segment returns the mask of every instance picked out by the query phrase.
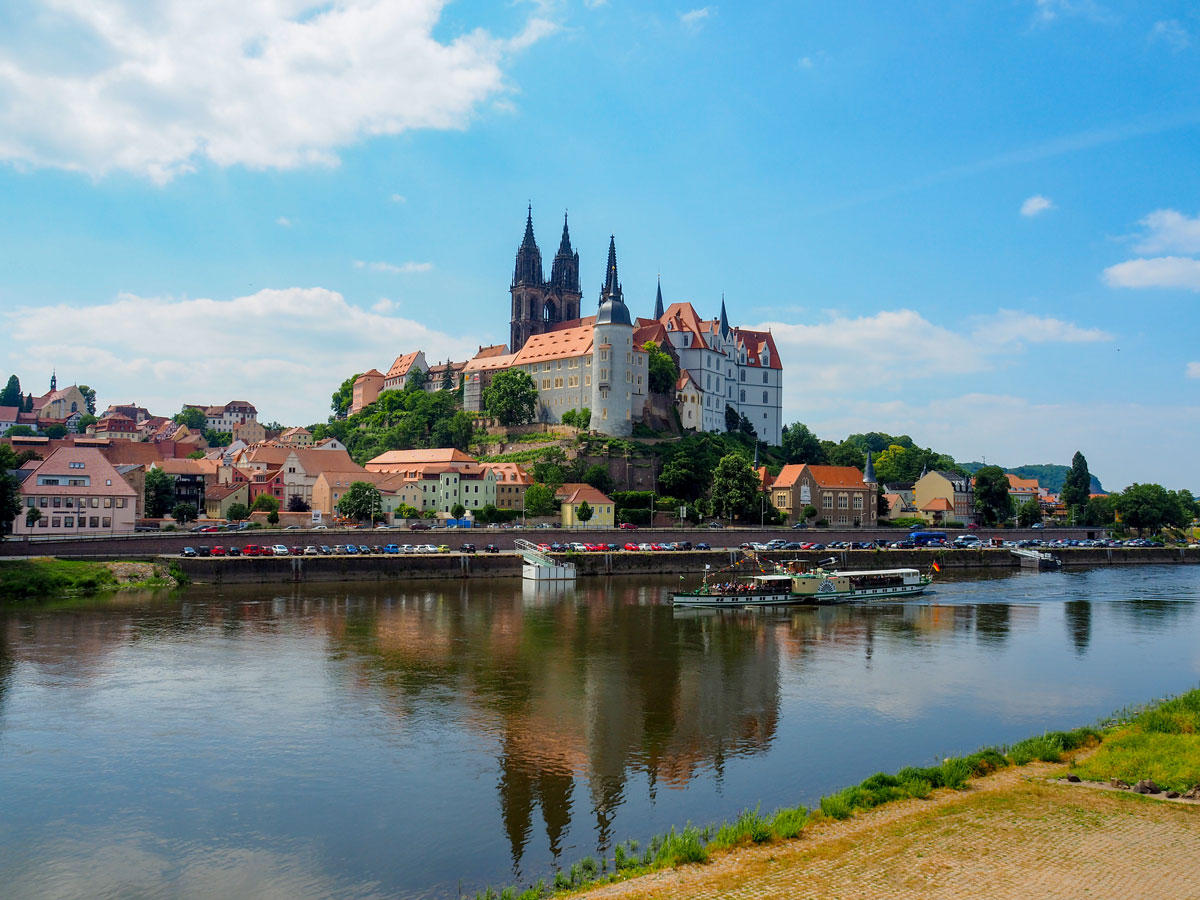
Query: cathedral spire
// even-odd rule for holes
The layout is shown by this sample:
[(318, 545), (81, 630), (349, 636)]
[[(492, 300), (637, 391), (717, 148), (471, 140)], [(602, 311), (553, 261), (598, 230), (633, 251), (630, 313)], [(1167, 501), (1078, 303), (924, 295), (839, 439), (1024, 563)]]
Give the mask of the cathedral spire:
[(559, 249), (559, 253), (571, 254), (572, 252), (569, 233), (567, 212), (564, 210), (564, 225)]
[(864, 484), (873, 484), (877, 483), (871, 452), (868, 448), (866, 455), (866, 464), (863, 479)]
[(727, 335), (730, 331), (726, 309), (724, 294), (722, 294), (720, 317), (720, 335)]
[[(552, 263), (551, 284), (557, 290), (574, 294), (580, 294), (579, 281), (579, 266), (578, 253), (574, 252), (571, 245), (566, 212), (564, 212), (564, 224), (560, 245)], [(574, 311), (565, 318), (577, 318), (577, 304), (573, 303)]]
[(540, 286), (543, 282), (543, 276), (541, 255), (534, 236), (532, 221), (531, 203), (528, 208), (526, 226), (523, 239), (517, 253), (513, 279), (513, 285), (524, 284), (534, 284)]
[(601, 293), (601, 302), (609, 298), (623, 301), (620, 283), (618, 278), (615, 245), (615, 236), (610, 235), (610, 243), (606, 268), (606, 281)]
[(661, 319), (664, 315), (664, 308), (661, 290), (661, 277), (659, 277), (655, 304), (654, 317), (656, 320)]

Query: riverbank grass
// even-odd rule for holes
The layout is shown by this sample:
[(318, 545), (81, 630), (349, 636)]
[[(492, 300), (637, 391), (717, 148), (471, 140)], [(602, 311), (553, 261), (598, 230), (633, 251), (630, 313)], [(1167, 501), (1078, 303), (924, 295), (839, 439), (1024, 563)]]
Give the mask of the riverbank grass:
[(1132, 784), (1144, 779), (1152, 780), (1165, 789), (1185, 792), (1200, 783), (1200, 688), (1143, 711), (1106, 737), (1100, 749), (1087, 759), (1071, 767), (1071, 773), (1089, 781), (1105, 781), (1116, 779)]
[(111, 563), (56, 559), (51, 556), (17, 560), (0, 560), (0, 602), (24, 602), (69, 597), (92, 596), (106, 592), (128, 589), (175, 587), (177, 582), (160, 566), (154, 564), (125, 562)]

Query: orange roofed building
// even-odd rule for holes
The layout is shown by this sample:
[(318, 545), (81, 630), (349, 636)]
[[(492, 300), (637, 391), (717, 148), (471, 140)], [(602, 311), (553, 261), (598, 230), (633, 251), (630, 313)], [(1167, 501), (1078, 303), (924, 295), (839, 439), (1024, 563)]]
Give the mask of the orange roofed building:
[(784, 466), (777, 477), (768, 484), (771, 503), (793, 523), (802, 519), (804, 507), (811, 505), (817, 509), (817, 519), (825, 519), (831, 527), (874, 527), (878, 519), (878, 491), (872, 463), (869, 457), (866, 474), (856, 467), (795, 464)]
[[(14, 535), (80, 535), (134, 532), (137, 501), (136, 492), (98, 449), (62, 445), (37, 464), (20, 485), (21, 511), (12, 523)], [(31, 528), (26, 522), (30, 509), (37, 509), (41, 517)]]

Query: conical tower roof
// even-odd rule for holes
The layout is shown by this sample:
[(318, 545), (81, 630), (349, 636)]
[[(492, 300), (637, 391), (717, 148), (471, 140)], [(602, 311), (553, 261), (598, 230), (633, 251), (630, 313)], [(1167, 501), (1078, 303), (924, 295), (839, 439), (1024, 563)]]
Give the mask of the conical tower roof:
[(661, 289), (661, 278), (659, 278), (656, 295), (654, 314), (654, 319), (661, 319), (664, 314), (664, 307)]
[(517, 252), (514, 271), (513, 284), (542, 284), (543, 276), (541, 255), (534, 236), (532, 221), (531, 203), (528, 209), (526, 227), (522, 242)]
[(720, 313), (720, 334), (724, 336), (728, 334), (730, 330), (726, 309), (724, 295), (722, 294), (721, 308)]
[(596, 320), (597, 325), (609, 323), (631, 325), (632, 321), (628, 309), (624, 303), (622, 289), (618, 279), (615, 246), (615, 237), (610, 236), (610, 241), (605, 284), (601, 291), (599, 308)]
[(871, 451), (868, 449), (866, 453), (866, 462), (863, 480), (864, 484), (873, 484), (877, 483)]

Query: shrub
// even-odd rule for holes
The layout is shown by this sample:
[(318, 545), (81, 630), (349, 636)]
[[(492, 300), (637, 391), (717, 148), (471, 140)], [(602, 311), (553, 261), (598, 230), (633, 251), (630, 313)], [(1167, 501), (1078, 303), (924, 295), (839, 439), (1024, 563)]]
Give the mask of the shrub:
[(853, 813), (853, 809), (841, 793), (821, 798), (820, 805), (821, 812), (827, 817), (839, 820), (848, 819)]
[(778, 810), (771, 819), (771, 827), (777, 837), (781, 839), (788, 839), (796, 837), (802, 830), (808, 819), (808, 811), (803, 807), (797, 807)]

